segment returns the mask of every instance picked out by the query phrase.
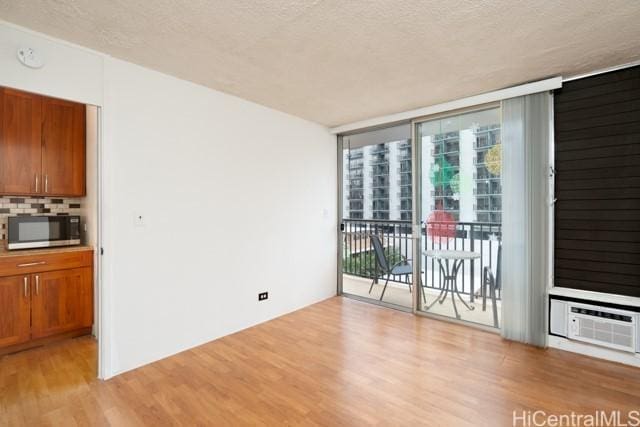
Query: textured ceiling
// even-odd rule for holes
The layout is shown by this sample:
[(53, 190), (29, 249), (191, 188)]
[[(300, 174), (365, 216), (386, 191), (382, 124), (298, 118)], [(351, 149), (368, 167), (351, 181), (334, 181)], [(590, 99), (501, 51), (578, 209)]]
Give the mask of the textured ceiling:
[(372, 117), (430, 105), (554, 75), (570, 75), (640, 59), (640, 0), (515, 1), (439, 0), (424, 1), (410, 0), (223, 0), (0, 0), (0, 18), (69, 41), (326, 125), (333, 126)]

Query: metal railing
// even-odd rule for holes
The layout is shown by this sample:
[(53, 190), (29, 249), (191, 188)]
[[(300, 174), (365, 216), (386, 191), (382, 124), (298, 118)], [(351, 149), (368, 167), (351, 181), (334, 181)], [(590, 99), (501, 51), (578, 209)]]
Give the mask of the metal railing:
[[(344, 219), (343, 224), (343, 273), (376, 280), (382, 276), (377, 263), (369, 236), (373, 234), (379, 237), (386, 252), (387, 258), (392, 266), (402, 258), (411, 259), (412, 246), (411, 221), (383, 220), (370, 220)], [(390, 280), (403, 283), (411, 283), (410, 276), (399, 276), (391, 275)]]
[[(465, 262), (459, 272), (457, 283), (458, 290), (472, 301), (481, 288), (483, 269), (488, 265), (496, 275), (498, 247), (500, 243), (502, 230), (500, 223), (478, 222), (430, 222), (421, 227), (421, 255), (426, 250), (463, 250), (476, 252), (481, 255), (477, 260)], [(343, 244), (343, 273), (375, 280), (387, 278), (379, 270), (369, 236), (373, 233), (380, 238), (389, 261), (392, 265), (402, 259), (414, 259), (412, 240), (411, 221), (397, 220), (376, 220), (344, 219), (342, 232)], [(430, 257), (422, 257), (422, 274), (423, 286), (429, 289), (441, 289), (444, 283), (437, 261)], [(390, 275), (389, 280), (407, 284), (412, 283), (412, 277)], [(435, 232), (440, 226), (447, 231), (443, 233)], [(500, 289), (497, 296), (500, 300)]]

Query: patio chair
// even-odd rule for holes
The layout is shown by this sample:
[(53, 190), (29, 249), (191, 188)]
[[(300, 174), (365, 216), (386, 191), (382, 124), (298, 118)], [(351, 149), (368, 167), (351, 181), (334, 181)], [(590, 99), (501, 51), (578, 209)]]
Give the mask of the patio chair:
[[(375, 235), (370, 235), (370, 239), (374, 249), (375, 258), (380, 271), (377, 277), (373, 278), (369, 291), (370, 294), (377, 279), (385, 275), (387, 276), (383, 290), (380, 299), (382, 301), (391, 275), (407, 276), (413, 273), (413, 268), (408, 259), (401, 255), (402, 259), (394, 265), (390, 265), (379, 237)], [(410, 283), (408, 284), (410, 292), (412, 287)], [(423, 294), (423, 300), (425, 297), (423, 292)]]
[(493, 311), (494, 326), (499, 329), (499, 324), (497, 308), (497, 293), (501, 288), (501, 260), (502, 246), (500, 242), (498, 249), (495, 275), (490, 266), (485, 266), (483, 270), (483, 280), (481, 288), (482, 300), (482, 310), (486, 312), (487, 287), (489, 291), (489, 296), (491, 299)]

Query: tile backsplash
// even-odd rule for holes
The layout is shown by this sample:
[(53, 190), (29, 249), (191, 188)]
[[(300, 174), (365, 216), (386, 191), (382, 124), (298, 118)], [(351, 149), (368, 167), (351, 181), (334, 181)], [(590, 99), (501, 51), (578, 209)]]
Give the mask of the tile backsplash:
[(44, 216), (49, 215), (80, 215), (82, 206), (83, 199), (75, 198), (65, 198), (28, 196), (22, 197), (4, 196), (0, 198), (0, 236), (3, 241), (6, 239), (7, 229), (7, 217), (11, 216), (22, 215)]

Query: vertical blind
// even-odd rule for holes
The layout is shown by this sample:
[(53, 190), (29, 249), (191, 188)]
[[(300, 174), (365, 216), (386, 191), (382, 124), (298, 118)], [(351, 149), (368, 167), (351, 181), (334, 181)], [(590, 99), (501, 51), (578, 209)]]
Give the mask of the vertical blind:
[(550, 169), (549, 142), (551, 114), (551, 96), (546, 92), (509, 99), (502, 102), (503, 156), (503, 251), (502, 274), (503, 291), (502, 296), (502, 334), (505, 338), (539, 346), (546, 346), (547, 318), (547, 290), (549, 283), (548, 251), (549, 247), (549, 175)]

